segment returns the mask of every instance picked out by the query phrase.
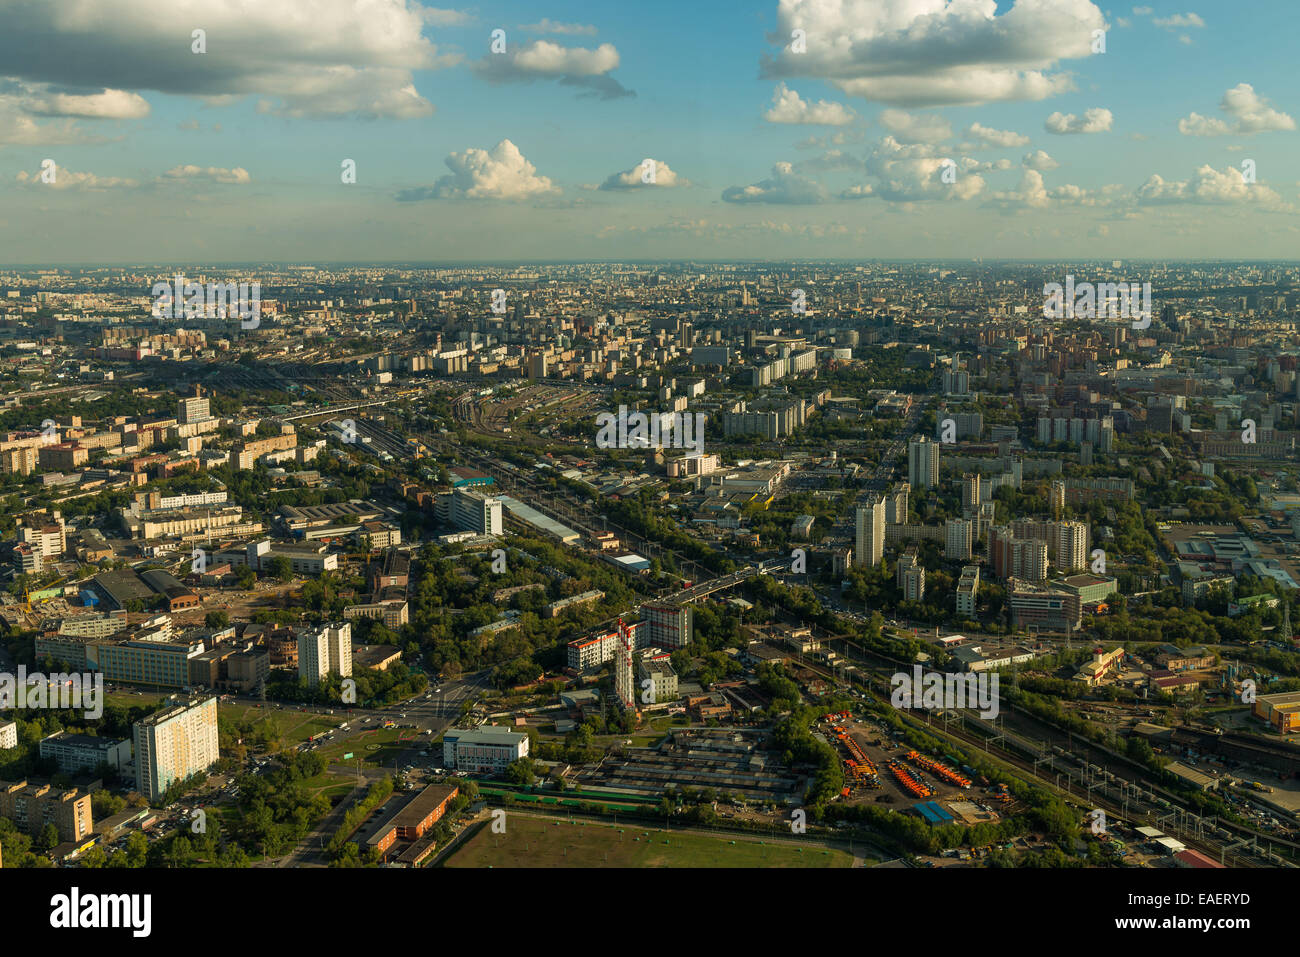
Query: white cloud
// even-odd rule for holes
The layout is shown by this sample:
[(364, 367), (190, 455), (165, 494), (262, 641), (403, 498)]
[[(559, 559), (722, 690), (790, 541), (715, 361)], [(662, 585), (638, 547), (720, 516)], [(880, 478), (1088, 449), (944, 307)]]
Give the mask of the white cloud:
[(1072, 183), (1050, 188), (1046, 186), (1041, 173), (1037, 169), (1026, 168), (1016, 190), (995, 192), (985, 205), (1008, 210), (1042, 209), (1057, 205), (1066, 205), (1096, 207), (1111, 205), (1122, 187), (1108, 186), (1098, 191), (1087, 190)]
[(898, 142), (906, 144), (935, 143), (948, 139), (952, 136), (952, 130), (947, 120), (935, 114), (910, 114), (904, 111), (895, 109), (885, 109), (878, 117), (880, 124), (890, 131)]
[(743, 187), (729, 187), (723, 191), (722, 198), (725, 202), (741, 204), (784, 204), (801, 205), (824, 203), (830, 197), (824, 186), (812, 179), (795, 172), (792, 164), (788, 162), (778, 162), (773, 166), (771, 178)]
[(614, 44), (604, 43), (595, 48), (568, 47), (546, 40), (535, 40), (501, 54), (491, 54), (471, 64), (471, 70), (493, 83), (530, 82), (540, 79), (554, 79), (565, 85), (581, 87), (589, 91), (588, 95), (609, 99), (636, 95), (607, 74), (619, 66), (620, 56)]
[(1058, 168), (1060, 164), (1044, 151), (1040, 149), (1030, 153), (1026, 154), (1022, 160), (1022, 165), (1029, 169), (1041, 171), (1048, 171)]
[(1200, 205), (1244, 205), (1248, 204), (1277, 209), (1285, 205), (1275, 191), (1258, 183), (1247, 183), (1242, 172), (1232, 167), (1219, 171), (1208, 165), (1202, 165), (1190, 181), (1167, 181), (1155, 173), (1134, 194), (1140, 205), (1162, 205), (1177, 204)]
[(242, 167), (231, 168), (209, 167), (205, 168), (190, 164), (175, 167), (163, 174), (159, 181), (184, 181), (207, 180), (215, 183), (233, 185), (248, 185), (251, 181), (251, 175)]
[(590, 76), (605, 73), (617, 67), (620, 60), (618, 52), (612, 43), (604, 43), (594, 49), (577, 47), (569, 48), (544, 40), (538, 40), (526, 45), (514, 54), (502, 54), (510, 57), (515, 68), (524, 72), (559, 75), (564, 74)]
[(1110, 131), (1114, 119), (1109, 109), (1099, 108), (1090, 108), (1084, 112), (1082, 119), (1074, 114), (1052, 113), (1045, 122), (1047, 132), (1060, 135), (1073, 134), (1089, 134)]
[(55, 93), (47, 91), (33, 92), (26, 98), (26, 110), (34, 115), (61, 116), (95, 119), (140, 119), (150, 114), (150, 105), (145, 99), (137, 94), (122, 90), (107, 89), (101, 92), (85, 94)]
[(403, 190), (396, 195), (399, 201), (414, 201), (438, 198), (488, 199), (518, 201), (559, 191), (549, 178), (538, 175), (536, 169), (510, 140), (504, 139), (490, 151), (472, 147), (463, 153), (453, 152), (444, 160), (452, 173), (442, 177), (431, 187)]
[(814, 102), (803, 100), (796, 91), (787, 87), (785, 83), (779, 83), (774, 93), (772, 106), (763, 116), (769, 122), (781, 124), (796, 124), (842, 126), (852, 123), (856, 118), (856, 113), (851, 109), (841, 104), (824, 100)]
[[(598, 188), (602, 190), (611, 191), (647, 188), (667, 188), (689, 186), (689, 182), (672, 170), (666, 162), (650, 158), (648, 162), (651, 166), (644, 160), (627, 170), (611, 174)], [(647, 170), (653, 170), (653, 182), (645, 182), (645, 174)]]
[(139, 185), (137, 181), (129, 178), (101, 177), (92, 173), (78, 172), (57, 165), (54, 169), (54, 181), (50, 183), (43, 182), (41, 170), (30, 174), (25, 171), (20, 171), (15, 178), (18, 183), (62, 190), (67, 189), (97, 191), (114, 188), (133, 188)]
[[(139, 104), (111, 91), (151, 91), (206, 99), (263, 96), (275, 112), (295, 116), (428, 117), (434, 107), (413, 88), (413, 71), (447, 66), (458, 58), (443, 56), (423, 33), (427, 11), (408, 0), (319, 0), (307, 5), (294, 0), (205, 0), (199, 11), (194, 4), (125, 0), (115, 3), (48, 4), (0, 0), (4, 25), (0, 35), (0, 74), (20, 81), (56, 84), (79, 109), (139, 113)], [(207, 31), (207, 53), (191, 52), (191, 32), (198, 27)]]
[(967, 130), (965, 135), (973, 139), (984, 146), (999, 148), (1009, 148), (1027, 145), (1030, 141), (1029, 137), (1010, 131), (1004, 131), (986, 127), (976, 121)]
[(1208, 136), (1231, 135), (1251, 135), (1262, 132), (1289, 131), (1296, 129), (1296, 123), (1292, 117), (1269, 106), (1267, 100), (1257, 95), (1250, 84), (1242, 83), (1226, 91), (1220, 103), (1220, 109), (1228, 115), (1228, 121), (1192, 112), (1188, 117), (1179, 120), (1178, 129), (1183, 135)]
[[(779, 53), (763, 57), (762, 75), (775, 78), (803, 76), (820, 78), (851, 95), (899, 106), (959, 105), (1009, 100), (1039, 100), (1072, 88), (1069, 75), (1052, 72), (1060, 60), (1091, 57), (1091, 33), (1106, 26), (1102, 13), (1091, 0), (1018, 0), (1000, 16), (992, 0), (781, 0), (772, 41), (784, 47)], [(789, 48), (793, 29), (806, 31), (806, 52), (796, 53)]]
[(929, 144), (902, 144), (894, 136), (885, 136), (866, 159), (866, 172), (877, 181), (872, 186), (872, 194), (891, 202), (908, 202), (938, 200), (969, 200), (984, 190), (985, 182), (977, 173), (959, 171), (966, 161), (954, 159), (940, 154)]

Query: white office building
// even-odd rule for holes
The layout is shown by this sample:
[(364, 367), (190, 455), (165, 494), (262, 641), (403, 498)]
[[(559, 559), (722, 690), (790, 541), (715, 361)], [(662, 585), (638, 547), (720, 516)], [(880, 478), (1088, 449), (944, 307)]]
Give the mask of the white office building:
[(444, 767), (449, 770), (457, 770), (475, 773), (501, 773), (514, 761), (529, 754), (529, 740), (527, 734), (513, 731), (503, 726), (489, 725), (470, 730), (449, 729), (443, 739)]

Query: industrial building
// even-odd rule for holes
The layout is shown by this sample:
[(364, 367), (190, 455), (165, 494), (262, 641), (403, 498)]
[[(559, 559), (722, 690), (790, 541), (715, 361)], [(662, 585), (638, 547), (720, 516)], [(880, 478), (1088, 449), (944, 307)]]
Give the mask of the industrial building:
[(1270, 724), (1282, 733), (1300, 732), (1300, 690), (1269, 695), (1259, 696), (1252, 707), (1252, 715)]

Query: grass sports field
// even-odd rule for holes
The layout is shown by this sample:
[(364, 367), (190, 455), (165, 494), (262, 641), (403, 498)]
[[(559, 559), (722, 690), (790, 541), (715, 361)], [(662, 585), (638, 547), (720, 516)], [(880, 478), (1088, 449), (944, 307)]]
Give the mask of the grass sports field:
[(851, 867), (853, 859), (848, 853), (811, 845), (801, 848), (788, 844), (761, 843), (755, 840), (714, 836), (593, 822), (554, 821), (509, 814), (506, 834), (493, 834), (487, 825), (444, 863), (449, 867), (686, 867), (726, 868), (763, 867)]

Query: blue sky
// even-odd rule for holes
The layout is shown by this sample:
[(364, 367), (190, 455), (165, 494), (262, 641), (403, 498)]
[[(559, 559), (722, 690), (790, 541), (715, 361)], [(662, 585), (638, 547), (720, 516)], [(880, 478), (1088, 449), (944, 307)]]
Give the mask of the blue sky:
[[(0, 263), (286, 260), (445, 261), (616, 258), (1292, 258), (1300, 235), (1294, 47), (1300, 15), (1292, 2), (1100, 6), (1088, 0), (804, 0), (654, 4), (535, 2), (427, 8), (402, 0), (120, 0), (64, 5), (35, 0), (0, 0), (0, 207)], [(340, 182), (342, 160), (356, 160), (356, 184)], [(488, 52), (495, 29), (505, 30), (505, 54)], [(192, 53), (192, 30), (205, 29), (206, 53)], [(653, 158), (656, 183), (641, 183), (641, 162)], [(805, 50), (790, 49), (792, 27), (805, 30)], [(56, 161), (55, 182), (40, 178), (44, 159)], [(1105, 53), (1093, 54), (1094, 30), (1105, 29)]]

